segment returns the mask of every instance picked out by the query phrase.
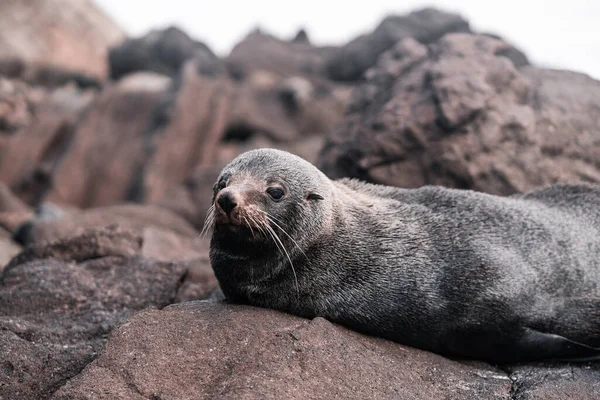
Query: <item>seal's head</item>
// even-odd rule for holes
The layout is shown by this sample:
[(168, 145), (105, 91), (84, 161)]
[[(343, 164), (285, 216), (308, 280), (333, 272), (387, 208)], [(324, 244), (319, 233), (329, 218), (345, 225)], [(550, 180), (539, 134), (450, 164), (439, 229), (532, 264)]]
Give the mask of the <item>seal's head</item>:
[(291, 261), (311, 245), (331, 217), (331, 204), (326, 200), (334, 193), (331, 181), (313, 165), (301, 158), (286, 152), (272, 149), (260, 149), (247, 152), (239, 156), (224, 168), (214, 186), (213, 204), (209, 213), (208, 225), (212, 225), (211, 256), (213, 267), (225, 258), (244, 259), (248, 262), (254, 260), (263, 260), (269, 255), (268, 263), (273, 260), (274, 268), (281, 264), (282, 260), (274, 261), (284, 255), (283, 260)]

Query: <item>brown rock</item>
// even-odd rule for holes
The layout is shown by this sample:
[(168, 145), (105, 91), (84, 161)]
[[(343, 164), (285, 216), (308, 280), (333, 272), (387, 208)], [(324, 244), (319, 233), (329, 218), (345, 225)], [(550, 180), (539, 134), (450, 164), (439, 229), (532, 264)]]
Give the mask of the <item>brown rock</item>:
[(109, 46), (125, 37), (123, 31), (117, 26), (90, 0), (57, 0), (53, 2), (25, 0), (3, 0), (0, 4), (0, 53), (4, 57), (17, 58), (27, 62), (40, 63), (76, 71), (81, 71), (94, 76), (103, 77), (107, 75), (107, 56)]
[(430, 353), (403, 347), (391, 342), (358, 334), (319, 318), (310, 321), (270, 310), (205, 302), (193, 302), (169, 307), (161, 311), (147, 311), (136, 315), (114, 332), (99, 358), (57, 392), (51, 399), (60, 400), (87, 398), (104, 399), (170, 398), (281, 399), (343, 398), (347, 399), (388, 398), (451, 399), (494, 398), (508, 398), (511, 383), (506, 375), (488, 366), (474, 367), (461, 364)]
[(0, 347), (2, 354), (0, 361), (0, 399), (36, 399), (47, 398), (70, 378), (78, 374), (100, 351), (110, 331), (137, 311), (149, 307), (162, 307), (173, 302), (187, 269), (182, 265), (155, 261), (132, 255), (139, 246), (139, 239), (130, 233), (99, 230), (69, 241), (50, 244), (46, 249), (39, 247), (26, 252), (27, 256), (20, 257), (21, 263), (15, 261), (0, 275)]
[(0, 182), (0, 213), (13, 213), (27, 212), (31, 211), (30, 207), (29, 207), (13, 194), (10, 190), (4, 183)]
[(224, 133), (233, 97), (233, 85), (227, 78), (214, 79), (197, 74), (194, 61), (185, 66), (182, 76), (182, 83), (178, 92), (174, 94), (172, 102), (164, 106), (170, 110), (157, 110), (156, 113), (168, 113), (161, 125), (154, 128), (155, 150), (146, 163), (144, 170), (144, 200), (152, 202), (163, 195), (170, 188), (180, 184), (197, 165), (208, 166), (213, 160), (213, 156)]
[(255, 30), (234, 47), (225, 61), (231, 75), (239, 81), (247, 78), (257, 71), (268, 71), (279, 78), (308, 75), (324, 75), (326, 61), (336, 49), (332, 47), (320, 47), (312, 46), (308, 41), (284, 41), (276, 38), (259, 30)]
[(68, 263), (73, 262), (81, 262), (92, 259), (115, 256), (132, 256), (141, 255), (143, 239), (138, 235), (132, 231), (125, 231), (114, 226), (110, 226), (103, 230), (89, 230), (80, 235), (65, 238), (61, 240), (49, 242), (35, 243), (27, 247), (7, 265), (7, 269), (30, 262), (41, 259), (53, 259)]
[(367, 73), (368, 81), (356, 89), (345, 121), (324, 147), (319, 159), (320, 168), (332, 178), (350, 176), (373, 182), (402, 187), (417, 187), (428, 184), (478, 190), (496, 194), (510, 194), (557, 182), (600, 182), (600, 90), (600, 83), (584, 75), (563, 71), (553, 71), (530, 67), (516, 69), (513, 63), (503, 55), (510, 46), (503, 42), (485, 36), (451, 33), (427, 48), (411, 39), (404, 40), (382, 56), (378, 65)]
[(129, 91), (130, 86), (125, 84), (121, 86), (117, 85), (106, 88), (77, 125), (67, 152), (52, 173), (52, 185), (45, 198), (50, 201), (69, 204), (81, 207), (90, 207), (114, 204), (135, 197), (136, 181), (145, 161), (148, 143), (146, 135), (152, 113), (166, 95), (164, 91), (138, 89)]
[(0, 180), (8, 185), (16, 195), (31, 205), (37, 204), (51, 183), (51, 174), (71, 140), (74, 124), (79, 115), (90, 103), (94, 96), (94, 91), (81, 91), (71, 86), (48, 91), (37, 87), (31, 87), (21, 82), (0, 78), (0, 139), (4, 134), (8, 135), (0, 144)]
[(469, 23), (458, 15), (430, 8), (425, 8), (403, 16), (390, 16), (384, 19), (372, 33), (360, 36), (345, 45), (328, 60), (327, 67), (328, 76), (333, 80), (346, 81), (355, 81), (361, 79), (366, 70), (375, 65), (380, 55), (394, 46), (397, 42), (407, 38), (412, 38), (417, 41), (425, 44), (434, 42), (449, 32), (470, 32)]
[(171, 232), (182, 237), (193, 238), (198, 237), (198, 232), (188, 223), (179, 216), (168, 210), (155, 206), (149, 206), (129, 204), (97, 208), (80, 211), (73, 211), (65, 213), (61, 211), (55, 216), (38, 215), (36, 219), (32, 220), (23, 239), (25, 243), (38, 243), (77, 236), (90, 229), (117, 225), (123, 229), (133, 230), (144, 236), (144, 229), (150, 228), (160, 231)]
[(210, 264), (210, 263), (207, 251), (204, 256), (201, 258), (185, 263), (187, 270), (187, 274), (179, 289), (176, 297), (174, 301), (178, 303), (188, 301), (205, 299), (218, 287), (218, 283)]
[(0, 274), (12, 258), (18, 254), (21, 250), (21, 246), (20, 246), (12, 240), (11, 235), (9, 232), (0, 227)]

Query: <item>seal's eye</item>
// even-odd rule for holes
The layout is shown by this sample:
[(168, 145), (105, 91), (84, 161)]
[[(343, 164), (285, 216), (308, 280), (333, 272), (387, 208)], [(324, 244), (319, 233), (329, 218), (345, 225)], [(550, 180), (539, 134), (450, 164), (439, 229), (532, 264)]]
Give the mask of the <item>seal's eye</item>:
[(270, 187), (272, 188), (268, 188), (266, 192), (267, 192), (272, 199), (276, 200), (280, 200), (284, 195), (284, 191), (280, 188)]

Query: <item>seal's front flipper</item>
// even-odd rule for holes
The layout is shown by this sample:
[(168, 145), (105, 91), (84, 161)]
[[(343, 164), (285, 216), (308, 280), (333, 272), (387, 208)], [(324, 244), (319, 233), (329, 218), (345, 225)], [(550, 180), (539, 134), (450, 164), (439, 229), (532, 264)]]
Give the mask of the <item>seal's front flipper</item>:
[(546, 333), (529, 328), (525, 328), (524, 332), (519, 342), (518, 348), (523, 352), (527, 359), (530, 354), (532, 358), (543, 359), (551, 359), (567, 361), (579, 361), (600, 360), (600, 348), (596, 348), (570, 340), (562, 336), (554, 334)]

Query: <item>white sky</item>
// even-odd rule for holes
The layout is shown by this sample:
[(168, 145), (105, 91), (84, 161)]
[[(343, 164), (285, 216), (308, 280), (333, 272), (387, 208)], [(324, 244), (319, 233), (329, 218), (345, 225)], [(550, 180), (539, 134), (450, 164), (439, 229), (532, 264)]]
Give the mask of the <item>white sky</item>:
[(431, 6), (460, 13), (469, 20), (473, 29), (499, 34), (525, 52), (533, 62), (543, 65), (584, 72), (600, 80), (600, 0), (517, 0), (492, 1), (488, 0), (440, 0), (427, 2), (416, 0), (303, 0), (290, 2), (277, 0), (93, 0), (132, 36), (138, 36), (153, 28), (160, 28), (170, 25), (177, 25), (193, 37), (204, 42), (216, 53), (224, 55), (251, 30), (258, 27), (281, 38), (291, 38), (300, 27), (305, 27), (313, 44), (342, 44), (359, 34), (371, 31), (387, 14), (402, 14), (420, 7)]

